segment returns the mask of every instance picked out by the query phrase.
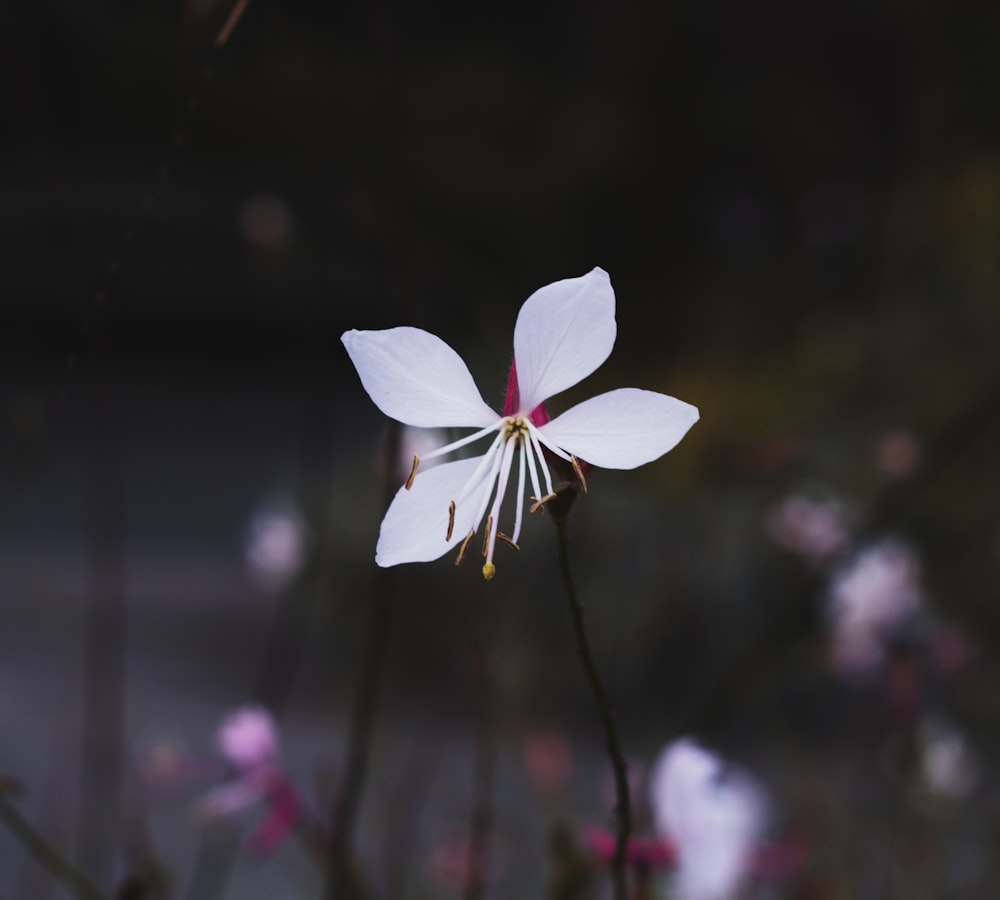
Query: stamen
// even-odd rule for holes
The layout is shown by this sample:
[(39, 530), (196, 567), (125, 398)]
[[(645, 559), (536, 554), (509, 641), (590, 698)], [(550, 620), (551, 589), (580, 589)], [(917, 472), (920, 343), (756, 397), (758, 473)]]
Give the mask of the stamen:
[(454, 500), (451, 500), (449, 506), (449, 519), (446, 536), (446, 542), (450, 541), (452, 536), (455, 520), (456, 504)]
[(472, 529), (463, 542), (457, 555), (455, 562), (455, 566), (460, 566), (463, 561), (468, 546), (476, 531)]
[(419, 464), (420, 460), (420, 455), (414, 454), (411, 471), (406, 481), (404, 486), (406, 490), (411, 490)]
[[(461, 503), (478, 487), (482, 480), (483, 474), (487, 468), (493, 461), (496, 450), (500, 447), (503, 438), (502, 433), (498, 433), (491, 445), (483, 456), (473, 473), (466, 482), (456, 500), (456, 504)], [(476, 520), (477, 525), (482, 512)]]
[(497, 539), (498, 539), (514, 549), (515, 550), (519, 551), (519, 545), (516, 543), (509, 537), (503, 533), (498, 531), (496, 535)]
[(553, 493), (553, 488), (551, 475), (540, 445), (537, 429), (533, 429), (528, 431), (532, 442), (532, 446), (538, 458), (540, 467), (544, 476), (546, 489), (549, 494)]
[(528, 425), (533, 437), (551, 451), (555, 455), (563, 459), (570, 463), (570, 456), (564, 451), (548, 440), (540, 430), (528, 422)]
[(484, 554), (488, 565), (492, 565), (496, 537), (496, 533), (493, 529), (493, 523), (498, 521), (509, 478), (513, 455), (516, 444), (512, 437), (504, 446), (502, 457), (502, 462), (492, 509), (489, 516)]
[(582, 490), (585, 495), (588, 493), (586, 478), (585, 478), (578, 461), (575, 456), (571, 455), (570, 458), (571, 465), (581, 484)]
[(504, 420), (502, 419), (497, 422), (480, 430), (434, 450), (425, 454), (423, 458), (426, 459), (434, 458), (451, 452), (477, 440), (492, 432), (497, 431), (502, 424)]
[(487, 521), (487, 526), (484, 534), (484, 538), (482, 550), (482, 556), (485, 558), (488, 552), (493, 525), (493, 516), (489, 515)]
[(534, 457), (533, 447), (530, 443), (530, 439), (526, 436), (523, 441), (522, 445), (522, 449), (526, 452), (531, 482), (534, 493), (533, 499), (542, 496), (542, 492), (539, 481), (538, 474)]
[(519, 537), (523, 516), (525, 477), (525, 453), (526, 455), (525, 442), (522, 435), (520, 442), (519, 471), (517, 490), (515, 501), (515, 523), (511, 544), (516, 546)]
[(476, 529), (486, 513), (501, 468), (504, 452), (493, 452), (493, 458), (488, 475), (476, 486), (485, 485), (476, 514), (472, 520), (472, 527)]
[(484, 579), (488, 581), (494, 577), (496, 569), (494, 563), (488, 562), (484, 564), (482, 571)]
[(553, 492), (540, 499), (533, 496), (530, 498), (536, 502), (529, 508), (529, 511), (532, 515), (540, 510), (544, 513), (544, 505), (557, 497), (557, 493)]

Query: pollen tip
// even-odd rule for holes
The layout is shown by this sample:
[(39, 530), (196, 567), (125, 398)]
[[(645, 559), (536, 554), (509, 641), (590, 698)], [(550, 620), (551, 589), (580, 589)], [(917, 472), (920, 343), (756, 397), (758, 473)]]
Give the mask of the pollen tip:
[(575, 456), (571, 455), (570, 458), (571, 464), (576, 475), (581, 485), (583, 493), (586, 495), (588, 491), (586, 479), (580, 466), (578, 461)]
[(500, 540), (515, 550), (519, 550), (520, 549), (518, 544), (514, 542), (511, 538), (503, 533), (498, 531), (496, 536)]
[(472, 529), (463, 541), (455, 560), (455, 566), (460, 566), (464, 559), (467, 548), (471, 540), (475, 533), (475, 529)]
[(487, 562), (483, 567), (482, 571), (484, 579), (488, 581), (494, 577), (496, 569), (494, 563)]
[(490, 539), (493, 529), (493, 516), (489, 515), (487, 521), (487, 526), (484, 535), (482, 554), (485, 559), (489, 554)]
[(533, 514), (540, 511), (544, 513), (544, 506), (546, 504), (557, 496), (555, 492), (553, 492), (540, 499), (533, 497), (530, 498), (535, 501), (529, 509), (529, 513)]
[(406, 490), (411, 490), (419, 464), (419, 455), (414, 454), (413, 461), (410, 473), (406, 481), (404, 486)]

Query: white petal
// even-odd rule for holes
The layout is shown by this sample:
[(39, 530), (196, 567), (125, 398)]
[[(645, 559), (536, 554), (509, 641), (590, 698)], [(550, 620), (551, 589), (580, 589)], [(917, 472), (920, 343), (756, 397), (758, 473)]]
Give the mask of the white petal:
[(485, 426), (500, 418), (484, 402), (467, 367), (455, 351), (441, 339), (423, 330), (410, 326), (378, 331), (347, 331), (341, 338), (368, 394), (383, 413), (407, 425), (423, 427), (446, 427)]
[(457, 499), (469, 478), (474, 474), (481, 456), (442, 464), (425, 471), (418, 471), (411, 490), (400, 488), (393, 500), (383, 520), (376, 550), (376, 563), (384, 568), (408, 562), (424, 562), (437, 559), (450, 549), (458, 550), (471, 528), (478, 496), (467, 498), (457, 509), (451, 541), (446, 541), (450, 502)]
[(537, 290), (523, 304), (515, 326), (514, 351), (522, 411), (529, 412), (546, 399), (577, 383), (597, 369), (609, 356), (616, 338), (615, 298), (608, 274), (599, 267), (584, 276), (558, 281)]
[(600, 468), (631, 469), (656, 459), (674, 447), (700, 416), (694, 406), (661, 393), (631, 388), (624, 388), (605, 393), (577, 405), (538, 429), (545, 438), (582, 460)]

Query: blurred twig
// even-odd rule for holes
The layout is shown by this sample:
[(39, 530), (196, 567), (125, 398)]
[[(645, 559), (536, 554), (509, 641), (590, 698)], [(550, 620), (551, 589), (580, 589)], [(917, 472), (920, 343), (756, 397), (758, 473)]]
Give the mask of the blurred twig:
[(615, 811), (617, 840), (615, 855), (611, 868), (616, 900), (626, 900), (625, 854), (629, 835), (631, 831), (631, 806), (626, 762), (622, 751), (616, 723), (594, 661), (585, 624), (584, 609), (577, 596), (569, 558), (568, 535), (565, 515), (553, 513), (558, 536), (559, 558), (563, 583), (567, 596), (579, 656), (596, 701), (605, 732), (606, 745), (614, 773), (616, 797)]
[(56, 850), (42, 835), (33, 828), (4, 794), (0, 791), (0, 818), (8, 829), (43, 867), (82, 900), (109, 900), (89, 881), (86, 876)]

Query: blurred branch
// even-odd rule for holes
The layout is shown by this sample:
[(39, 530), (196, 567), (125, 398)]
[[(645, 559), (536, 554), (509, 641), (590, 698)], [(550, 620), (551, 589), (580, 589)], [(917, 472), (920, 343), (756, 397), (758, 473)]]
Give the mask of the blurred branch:
[(0, 790), (0, 818), (14, 837), (18, 839), (28, 852), (54, 877), (60, 881), (78, 897), (82, 900), (109, 900), (87, 878), (64, 857), (37, 831), (25, 819), (4, 793)]
[(217, 35), (215, 39), (215, 46), (220, 47), (227, 43), (236, 25), (244, 13), (248, 4), (248, 0), (236, 0), (222, 28)]

